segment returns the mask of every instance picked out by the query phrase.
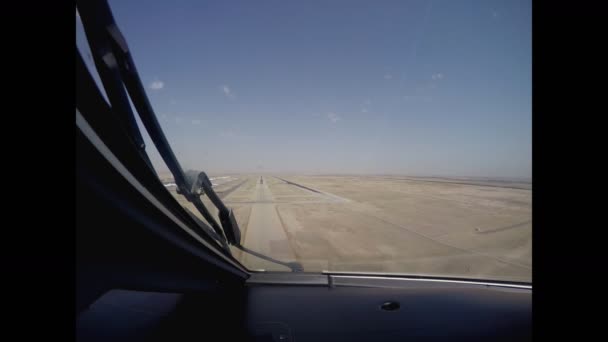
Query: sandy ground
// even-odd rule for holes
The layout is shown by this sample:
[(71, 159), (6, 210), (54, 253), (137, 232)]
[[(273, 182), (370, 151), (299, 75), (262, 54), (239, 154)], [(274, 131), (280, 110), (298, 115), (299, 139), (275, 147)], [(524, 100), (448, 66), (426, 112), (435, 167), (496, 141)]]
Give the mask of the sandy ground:
[[(242, 232), (244, 246), (278, 260), (301, 263), (305, 271), (317, 272), (322, 270), (443, 275), (447, 276), (531, 282), (531, 183), (460, 179), (422, 178), (394, 176), (353, 176), (235, 175), (234, 179), (216, 186), (215, 190), (234, 211)], [(282, 271), (290, 271), (285, 267), (234, 249), (234, 255), (248, 268)]]

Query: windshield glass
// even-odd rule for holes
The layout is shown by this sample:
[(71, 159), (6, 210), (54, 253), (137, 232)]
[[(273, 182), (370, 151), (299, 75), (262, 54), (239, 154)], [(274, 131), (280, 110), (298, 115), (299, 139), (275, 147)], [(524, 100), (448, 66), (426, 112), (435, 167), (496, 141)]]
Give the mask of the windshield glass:
[[(531, 282), (532, 259), (531, 104), (531, 1), (177, 1), (155, 2), (110, 0), (116, 22), (127, 41), (150, 100), (168, 140), (184, 170), (206, 171), (218, 196), (232, 209), (241, 231), (242, 246), (276, 260), (299, 263), (306, 272), (334, 271), (396, 273)], [(289, 268), (235, 248), (232, 254), (248, 268), (289, 272)], [(201, 216), (176, 190), (172, 176), (159, 157), (150, 157), (166, 187), (195, 215)], [(219, 222), (216, 209), (204, 195), (201, 199)], [(149, 152), (154, 145), (145, 137)]]

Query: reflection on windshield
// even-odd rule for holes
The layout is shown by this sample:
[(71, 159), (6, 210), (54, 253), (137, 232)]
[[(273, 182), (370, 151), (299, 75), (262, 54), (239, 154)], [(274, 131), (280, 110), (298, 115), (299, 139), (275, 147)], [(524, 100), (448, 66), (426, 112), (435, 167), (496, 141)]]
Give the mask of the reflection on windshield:
[[(241, 248), (231, 245), (232, 254), (249, 269), (290, 272), (287, 263), (301, 265), (305, 272), (337, 271), (412, 274), (531, 282), (532, 261), (531, 102), (531, 2), (522, 0), (509, 2), (477, 1), (464, 3), (452, 1), (208, 2), (170, 2), (141, 7), (124, 1), (110, 1), (116, 20), (128, 42), (161, 126), (184, 170), (205, 170), (218, 197), (233, 211), (241, 232)], [(176, 182), (158, 157), (150, 157), (166, 189), (194, 215), (205, 222), (200, 212), (177, 191)], [(200, 199), (219, 223), (217, 209), (204, 193)], [(146, 146), (153, 146), (146, 135)]]

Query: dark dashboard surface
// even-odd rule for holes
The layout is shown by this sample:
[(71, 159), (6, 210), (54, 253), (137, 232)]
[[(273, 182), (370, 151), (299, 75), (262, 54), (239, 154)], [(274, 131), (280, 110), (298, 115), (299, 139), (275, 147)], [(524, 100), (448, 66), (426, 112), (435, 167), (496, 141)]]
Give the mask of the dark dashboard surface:
[(440, 285), (427, 286), (423, 281), (405, 288), (396, 288), (297, 286), (251, 286), (248, 293), (246, 310), (247, 326), (250, 335), (273, 335), (275, 341), (375, 341), (432, 340), (491, 340), (531, 340), (531, 290), (471, 285), (458, 286)]
[(77, 341), (196, 341), (224, 339), (229, 340), (266, 341), (400, 341), (408, 340), (443, 341), (520, 341), (531, 340), (531, 290), (462, 284), (455, 286), (448, 284), (431, 284), (419, 281), (399, 288), (306, 285), (247, 284), (241, 296), (230, 293), (196, 293), (184, 294), (112, 290), (80, 314), (77, 320)]

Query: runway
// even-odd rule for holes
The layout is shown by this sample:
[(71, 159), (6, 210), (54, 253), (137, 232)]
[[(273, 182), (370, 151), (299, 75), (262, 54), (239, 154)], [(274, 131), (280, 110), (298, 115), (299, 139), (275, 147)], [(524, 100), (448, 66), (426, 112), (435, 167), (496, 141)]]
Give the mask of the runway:
[[(278, 215), (272, 192), (269, 188), (267, 182), (263, 182), (264, 177), (261, 177), (262, 182), (256, 182), (255, 189), (252, 194), (252, 198), (251, 211), (242, 240), (243, 245), (252, 250), (270, 257), (276, 259), (286, 262), (296, 262), (296, 257), (290, 245), (284, 228)], [(289, 270), (285, 267), (259, 258), (247, 253), (242, 253), (241, 261), (250, 268), (282, 271)]]

